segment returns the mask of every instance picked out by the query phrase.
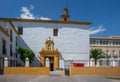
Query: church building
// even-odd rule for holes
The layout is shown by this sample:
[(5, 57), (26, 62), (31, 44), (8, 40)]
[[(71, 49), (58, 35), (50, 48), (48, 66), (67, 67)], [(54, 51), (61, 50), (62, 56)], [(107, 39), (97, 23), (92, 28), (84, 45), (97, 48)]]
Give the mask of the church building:
[[(65, 68), (65, 62), (68, 60), (74, 61), (79, 60), (89, 60), (89, 25), (92, 23), (88, 22), (81, 22), (71, 21), (68, 12), (68, 8), (64, 8), (64, 13), (60, 16), (60, 20), (44, 20), (26, 19), (20, 19), (14, 18), (6, 19), (8, 18), (3, 19), (1, 18), (0, 20), (9, 21), (11, 21), (12, 24), (15, 29), (17, 30), (18, 34), (17, 38), (18, 42), (18, 47), (23, 47), (27, 48), (32, 49), (35, 54), (35, 58), (31, 66), (49, 66), (51, 70), (62, 68)], [(81, 62), (86, 66), (88, 66), (88, 62)]]

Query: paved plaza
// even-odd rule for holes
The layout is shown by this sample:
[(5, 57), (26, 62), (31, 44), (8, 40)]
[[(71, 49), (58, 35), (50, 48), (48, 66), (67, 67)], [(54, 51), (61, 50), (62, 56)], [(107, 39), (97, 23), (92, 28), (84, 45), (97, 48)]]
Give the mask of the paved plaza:
[(0, 75), (0, 82), (120, 82), (120, 80), (116, 80), (106, 79), (105, 77), (101, 76), (12, 76), (6, 75), (8, 76), (4, 75)]

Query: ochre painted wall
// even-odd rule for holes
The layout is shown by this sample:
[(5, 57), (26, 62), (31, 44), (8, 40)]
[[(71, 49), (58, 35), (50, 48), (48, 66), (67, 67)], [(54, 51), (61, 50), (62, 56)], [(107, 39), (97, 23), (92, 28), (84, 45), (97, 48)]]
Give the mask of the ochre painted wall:
[(48, 67), (4, 67), (4, 75), (50, 75), (50, 71)]
[(120, 76), (120, 67), (75, 67), (71, 66), (70, 68), (69, 66), (69, 72), (70, 76), (80, 76), (78, 75), (83, 76), (87, 76), (85, 75), (93, 76), (91, 75), (95, 76), (99, 76), (97, 75), (104, 76)]

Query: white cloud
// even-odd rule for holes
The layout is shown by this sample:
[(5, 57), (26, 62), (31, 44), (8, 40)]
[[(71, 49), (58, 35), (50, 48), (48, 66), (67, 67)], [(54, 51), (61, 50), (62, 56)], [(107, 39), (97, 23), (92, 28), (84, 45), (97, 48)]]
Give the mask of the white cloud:
[(29, 11), (31, 10), (26, 7), (22, 7), (21, 12), (22, 12), (20, 16), (20, 18), (25, 19), (35, 19), (35, 16)]
[(25, 19), (34, 19), (47, 20), (52, 20), (50, 18), (41, 16), (41, 17), (36, 16), (32, 13), (31, 12), (32, 9), (33, 11), (34, 7), (33, 5), (30, 5), (30, 8), (26, 7), (22, 7), (21, 10), (20, 18)]
[(44, 17), (43, 16), (39, 18), (42, 20), (52, 20), (50, 18)]
[(34, 6), (32, 5), (30, 5), (30, 9), (34, 9)]
[(90, 28), (90, 35), (93, 35), (98, 33), (101, 32), (105, 31), (106, 30), (102, 25), (96, 28), (97, 27), (94, 27)]

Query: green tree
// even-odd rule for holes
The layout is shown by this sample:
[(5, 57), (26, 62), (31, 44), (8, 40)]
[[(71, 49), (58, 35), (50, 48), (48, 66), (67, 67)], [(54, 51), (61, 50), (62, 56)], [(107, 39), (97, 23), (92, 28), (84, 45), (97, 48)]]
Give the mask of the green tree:
[(23, 62), (25, 62), (25, 60), (28, 56), (29, 59), (29, 62), (32, 63), (34, 59), (34, 55), (35, 56), (32, 50), (26, 48), (20, 47), (18, 49), (18, 53), (20, 53), (20, 57)]
[(108, 55), (104, 54), (102, 50), (100, 49), (91, 49), (90, 52), (90, 58), (93, 58), (95, 61), (95, 66), (96, 64), (98, 59), (104, 58), (108, 58)]

